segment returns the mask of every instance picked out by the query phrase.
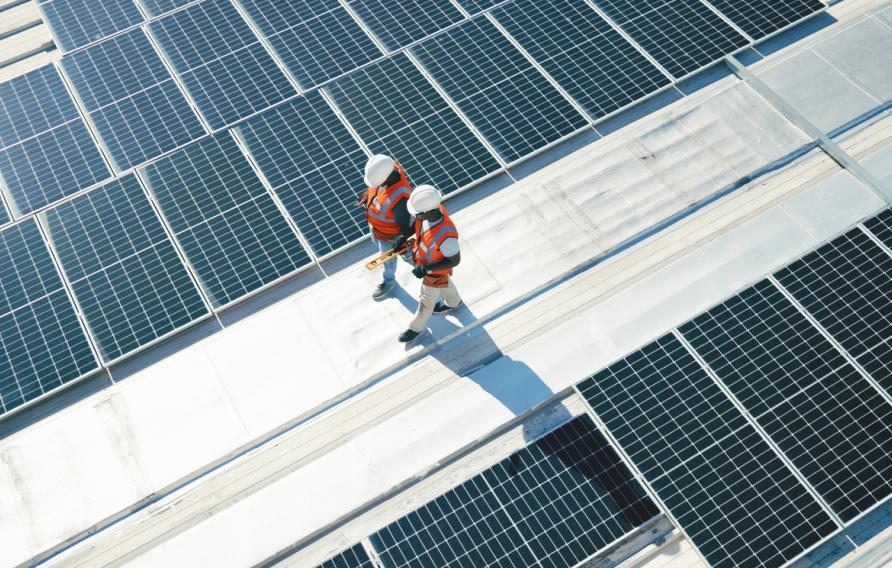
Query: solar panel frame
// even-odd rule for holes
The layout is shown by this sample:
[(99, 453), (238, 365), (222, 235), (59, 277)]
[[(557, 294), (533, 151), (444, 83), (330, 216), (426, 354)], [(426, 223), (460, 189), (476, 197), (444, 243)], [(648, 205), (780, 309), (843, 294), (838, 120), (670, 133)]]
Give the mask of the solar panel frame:
[(740, 28), (755, 41), (761, 41), (826, 9), (826, 5), (819, 0), (705, 0)]
[(131, 174), (42, 213), (40, 217), (88, 327), (106, 364), (155, 343), (211, 313), (135, 175)]
[[(667, 334), (576, 385), (578, 392), (647, 481), (659, 499), (708, 564), (715, 566), (761, 565), (779, 566), (800, 557), (839, 530), (838, 525), (735, 406), (736, 415), (725, 408), (732, 402), (673, 334)], [(690, 417), (697, 421), (701, 435), (690, 437)], [(655, 455), (676, 456), (666, 468)], [(648, 451), (648, 445), (668, 447), (657, 452)], [(695, 400), (693, 409), (678, 406)]]
[(60, 62), (104, 144), (108, 150), (117, 171), (123, 171), (188, 143), (207, 133), (204, 126), (142, 29), (136, 29), (69, 55)]
[(30, 218), (0, 230), (0, 413), (7, 413), (51, 391), (99, 369), (99, 364), (87, 335), (35, 219)]
[(725, 56), (736, 52), (749, 46), (750, 41), (700, 0), (590, 0), (597, 6), (677, 80), (681, 79), (713, 64)]
[(327, 85), (323, 89), (366, 145), (374, 153), (383, 153), (397, 157), (411, 179), (433, 184), (445, 195), (476, 182), (502, 169), (497, 159), (441, 96), (403, 52), (383, 61), (375, 63)]
[(297, 94), (294, 86), (232, 3), (228, 0), (206, 0), (148, 23), (148, 30), (201, 113), (212, 129), (219, 129), (258, 112)]
[(363, 209), (355, 205), (358, 189), (364, 186), (362, 171), (368, 156), (318, 91), (313, 92), (242, 123), (234, 129), (266, 179), (318, 259), (368, 235), (369, 228)]
[(257, 175), (230, 132), (225, 131), (194, 143), (181, 150), (138, 169), (140, 175), (185, 255), (213, 308), (219, 311), (239, 299), (255, 293), (313, 263), (298, 237)]
[(451, 2), (439, 0), (403, 0), (399, 2), (389, 2), (385, 0), (345, 0), (351, 9), (357, 14), (377, 38), (392, 52), (424, 38), (466, 18)]
[(800, 474), (847, 524), (892, 495), (892, 406), (767, 278), (679, 327), (680, 332), (715, 374), (797, 468)]
[(870, 368), (869, 373), (887, 393), (892, 394), (892, 373), (888, 373), (888, 364), (876, 356), (889, 352), (892, 339), (892, 295), (886, 290), (892, 290), (892, 257), (877, 244), (859, 227), (855, 227), (774, 273), (774, 277), (790, 294), (858, 363)]
[(271, 47), (302, 89), (307, 90), (384, 56), (384, 54), (342, 5), (336, 0), (293, 0), (287, 4), (274, 0), (239, 0)]
[(555, 81), (571, 97), (586, 111), (592, 120), (598, 121), (671, 86), (673, 81), (667, 76), (584, 0), (551, 0), (547, 3), (533, 0), (518, 0), (492, 10), (491, 15)]
[(36, 3), (62, 52), (69, 52), (107, 37), (128, 28), (142, 23), (144, 19), (134, 0), (40, 0)]
[(552, 144), (588, 126), (589, 122), (524, 56), (490, 21), (484, 18), (476, 18), (464, 22), (411, 48), (412, 53), (483, 136), (508, 164)]

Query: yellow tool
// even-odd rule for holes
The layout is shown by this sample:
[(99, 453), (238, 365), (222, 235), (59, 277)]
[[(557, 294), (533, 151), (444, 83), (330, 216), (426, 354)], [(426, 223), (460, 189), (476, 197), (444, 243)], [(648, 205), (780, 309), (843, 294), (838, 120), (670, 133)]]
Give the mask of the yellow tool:
[(398, 256), (406, 252), (413, 242), (410, 238), (400, 249), (396, 250), (391, 249), (370, 260), (365, 264), (365, 269), (372, 270), (377, 267), (382, 265), (389, 260)]

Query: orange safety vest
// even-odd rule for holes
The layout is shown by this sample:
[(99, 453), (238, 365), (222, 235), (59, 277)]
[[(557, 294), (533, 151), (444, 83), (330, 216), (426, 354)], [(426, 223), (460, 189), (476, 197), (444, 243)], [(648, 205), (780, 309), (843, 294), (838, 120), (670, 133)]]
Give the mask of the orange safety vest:
[[(423, 222), (416, 218), (415, 227), (415, 245), (413, 251), (414, 263), (428, 266), (446, 258), (440, 250), (440, 246), (447, 238), (458, 238), (458, 233), (445, 208), (442, 204), (439, 209), (443, 216), (440, 222), (430, 228), (426, 231), (422, 231)], [(431, 275), (451, 275), (454, 271), (450, 268), (446, 269), (431, 271)]]
[(401, 200), (410, 198), (411, 186), (405, 172), (399, 164), (395, 164), (395, 168), (400, 172), (400, 180), (392, 185), (384, 187), (369, 187), (366, 208), (366, 215), (375, 237), (381, 240), (390, 241), (400, 234), (400, 227), (393, 212), (394, 208)]

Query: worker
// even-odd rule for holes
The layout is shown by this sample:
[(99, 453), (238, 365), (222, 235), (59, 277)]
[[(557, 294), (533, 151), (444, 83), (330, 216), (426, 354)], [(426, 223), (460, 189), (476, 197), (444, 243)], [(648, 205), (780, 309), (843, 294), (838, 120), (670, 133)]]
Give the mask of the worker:
[[(368, 188), (363, 191), (357, 201), (357, 205), (364, 207), (371, 232), (373, 241), (381, 254), (391, 249), (398, 250), (404, 246), (413, 230), (411, 216), (407, 209), (407, 202), (412, 189), (403, 168), (389, 156), (379, 154), (371, 157), (365, 166), (364, 177)], [(383, 280), (376, 287), (372, 296), (374, 300), (380, 301), (389, 295), (395, 283), (396, 265), (397, 261), (395, 256), (384, 264)]]
[(412, 275), (422, 280), (419, 304), (414, 318), (407, 329), (398, 338), (399, 342), (408, 343), (426, 330), (428, 321), (432, 314), (445, 314), (462, 306), (462, 300), (451, 278), (453, 268), (459, 264), (461, 259), (460, 254), (459, 235), (455, 226), (441, 202), (443, 197), (438, 190), (430, 185), (420, 185), (411, 194), (408, 204), (408, 210), (415, 217), (412, 251), (415, 264)]

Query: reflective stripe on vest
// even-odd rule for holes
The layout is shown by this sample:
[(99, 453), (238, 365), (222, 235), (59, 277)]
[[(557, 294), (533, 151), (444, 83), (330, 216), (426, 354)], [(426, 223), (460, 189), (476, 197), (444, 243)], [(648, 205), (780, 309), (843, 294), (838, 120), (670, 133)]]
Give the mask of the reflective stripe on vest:
[[(416, 244), (414, 254), (415, 262), (427, 266), (435, 263), (446, 257), (439, 250), (440, 245), (448, 238), (458, 238), (458, 232), (445, 209), (441, 204), (440, 208), (443, 218), (433, 227), (422, 233), (423, 222), (416, 218)], [(433, 271), (430, 274), (452, 274), (452, 268)]]

